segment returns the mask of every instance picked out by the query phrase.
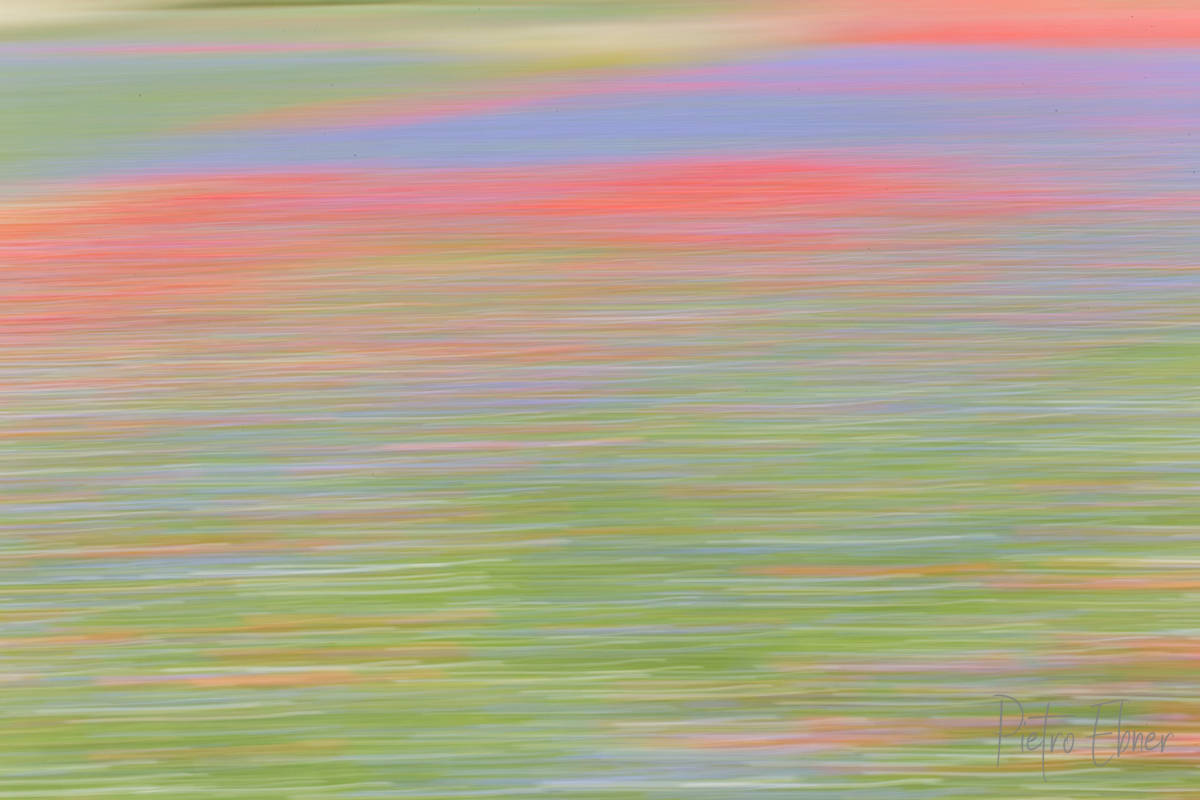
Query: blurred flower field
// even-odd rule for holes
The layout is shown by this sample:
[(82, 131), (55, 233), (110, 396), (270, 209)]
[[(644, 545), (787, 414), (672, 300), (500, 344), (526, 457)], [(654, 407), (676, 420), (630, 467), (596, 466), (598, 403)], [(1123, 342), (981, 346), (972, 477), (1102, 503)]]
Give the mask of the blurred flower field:
[[(1200, 441), (1199, 11), (1166, 3), (874, 3), (215, 3), (46, 5), (1, 19), (0, 226), (3, 482), (0, 798), (131, 797), (445, 800), (493, 796), (588, 799), (1196, 797), (1197, 701)], [(1027, 753), (997, 735), (998, 692), (1021, 698), (1031, 717), (1049, 701), (1081, 737), (1071, 755)], [(1175, 733), (1165, 751), (1091, 762), (1092, 704), (1119, 699), (1128, 724)]]

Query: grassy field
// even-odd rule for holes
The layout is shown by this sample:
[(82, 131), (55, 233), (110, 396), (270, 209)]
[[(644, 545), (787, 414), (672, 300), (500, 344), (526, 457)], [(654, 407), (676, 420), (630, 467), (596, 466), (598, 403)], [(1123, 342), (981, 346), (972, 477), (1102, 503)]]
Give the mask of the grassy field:
[[(1200, 68), (1184, 12), (1142, 9), (1134, 22), (1099, 4), (1053, 29), (1032, 8), (948, 21), (883, 5), (867, 20), (776, 7), (341, 5), (153, 11), (6, 33), (0, 253), (10, 302), (0, 328), (4, 357), (3, 712), (0, 797), (409, 798), (542, 797), (560, 799), (1192, 797), (1200, 722), (1195, 701), (1197, 355), (1195, 80)], [(999, 693), (1019, 698), (1031, 718), (1048, 702), (1079, 741), (1064, 755), (1027, 752), (997, 734)], [(1174, 733), (1164, 753), (1089, 758), (1097, 703), (1122, 699), (1124, 726)]]

